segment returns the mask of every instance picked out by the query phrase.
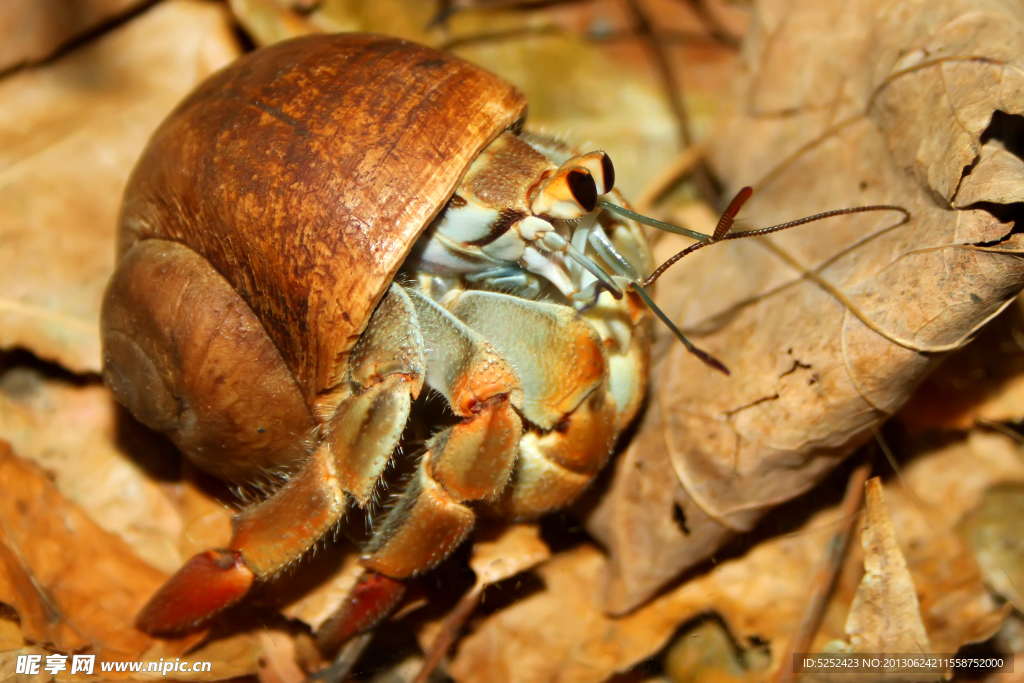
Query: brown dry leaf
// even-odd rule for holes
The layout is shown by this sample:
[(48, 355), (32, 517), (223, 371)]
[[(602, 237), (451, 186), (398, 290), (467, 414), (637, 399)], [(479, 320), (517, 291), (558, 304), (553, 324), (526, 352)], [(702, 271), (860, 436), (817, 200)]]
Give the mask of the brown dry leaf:
[[(1024, 10), (1014, 2), (949, 0), (821, 2), (760, 3), (745, 50), (747, 74), (738, 84), (734, 110), (711, 149), (711, 160), (732, 190), (750, 183), (757, 189), (747, 212), (759, 227), (838, 207), (880, 203), (903, 205), (913, 217), (904, 225), (895, 212), (857, 214), (755, 240), (741, 240), (701, 251), (658, 283), (661, 303), (696, 341), (734, 370), (731, 378), (712, 372), (676, 344), (654, 372), (661, 417), (649, 418), (636, 444), (618, 474), (588, 527), (613, 553), (607, 607), (619, 613), (640, 605), (671, 577), (705, 559), (733, 535), (750, 529), (766, 511), (812, 487), (902, 404), (943, 353), (961, 346), (1016, 295), (1024, 281), (1024, 263), (1013, 255), (1021, 238), (982, 205), (959, 210), (951, 206), (966, 169), (980, 156), (985, 132), (997, 110), (1016, 116), (1024, 111)], [(1008, 187), (1024, 188), (1024, 178), (990, 176), (984, 187)], [(657, 244), (656, 258), (668, 256), (686, 241), (673, 235)], [(643, 498), (637, 492), (666, 486), (666, 472), (677, 475), (671, 491)], [(686, 517), (685, 530), (670, 531), (676, 505)], [(998, 244), (993, 252), (962, 247), (974, 243)]]
[(202, 78), (239, 54), (226, 11), (217, 5), (196, 0), (173, 0), (160, 4), (120, 28), (48, 65), (21, 71), (0, 81), (0, 243), (0, 348), (25, 347), (43, 359), (55, 361), (76, 372), (97, 372), (100, 368), (98, 321), (101, 296), (113, 266), (115, 225), (122, 189), (144, 143), (163, 117)]
[(73, 7), (59, 0), (7, 0), (0, 8), (0, 34), (5, 38), (0, 44), (0, 72), (25, 63), (34, 62), (47, 57), (69, 41), (143, 4), (144, 0), (78, 0)]
[[(997, 603), (986, 589), (979, 564), (960, 531), (961, 522), (980, 502), (988, 489), (994, 485), (1024, 481), (1024, 460), (1018, 443), (1003, 434), (975, 432), (966, 437), (918, 445), (918, 455), (904, 468), (902, 480), (887, 483), (884, 494), (898, 542), (915, 586), (921, 616), (934, 652), (953, 653), (966, 644), (984, 641), (996, 632), (1008, 613), (1008, 608)], [(851, 552), (816, 641), (820, 649), (831, 639), (843, 638), (850, 605), (859, 586), (863, 553), (856, 547)]]
[[(47, 470), (62, 494), (79, 507), (104, 529), (125, 540), (137, 556), (162, 571), (172, 572), (184, 562), (177, 548), (183, 525), (180, 513), (161, 488), (133, 458), (126, 448), (124, 432), (130, 430), (141, 438), (148, 436), (121, 414), (108, 390), (101, 385), (89, 384), (79, 386), (43, 377), (38, 371), (16, 367), (0, 375), (0, 440), (7, 440), (16, 452)], [(168, 455), (153, 439), (142, 442), (141, 455)]]
[(862, 533), (865, 572), (851, 606), (845, 629), (849, 638), (849, 651), (861, 653), (932, 653), (931, 646), (922, 621), (914, 584), (896, 538), (896, 532), (883, 500), (881, 480), (876, 477), (866, 483), (866, 523)]
[[(275, 658), (273, 666), (282, 668), (286, 666), (281, 657), (280, 650), (288, 647), (284, 641), (293, 642), (290, 634), (279, 629), (262, 627), (254, 632), (238, 633), (210, 641), (195, 649), (188, 650), (187, 656), (181, 656), (181, 641), (160, 640), (138, 658), (146, 662), (179, 658), (191, 662), (211, 662), (210, 672), (178, 673), (174, 677), (191, 681), (211, 681), (249, 676), (267, 668), (269, 656)], [(170, 677), (150, 672), (146, 672), (136, 677), (146, 680), (163, 679)], [(274, 649), (271, 654), (264, 646)]]
[(885, 495), (897, 538), (916, 586), (921, 614), (935, 652), (956, 652), (963, 644), (984, 641), (997, 630), (1008, 610), (996, 603), (985, 587), (980, 568), (970, 547), (958, 530), (962, 518), (979, 504), (987, 490), (995, 484), (1024, 481), (1024, 460), (1018, 443), (1003, 434), (975, 431), (965, 438), (931, 447), (907, 465), (903, 473), (905, 485), (894, 482), (886, 488)]
[(132, 627), (131, 619), (167, 576), (137, 559), (125, 542), (101, 529), (76, 507), (67, 501), (38, 467), (15, 456), (8, 445), (0, 442), (0, 487), (6, 494), (0, 501), (0, 600), (17, 610), (25, 636), (33, 642), (53, 644), (60, 651), (67, 652), (87, 646), (102, 657), (136, 658), (152, 645), (152, 639)]
[(693, 628), (684, 630), (667, 650), (664, 659), (664, 668), (667, 676), (672, 683), (738, 683), (762, 680), (764, 672), (756, 656), (761, 653), (756, 650), (745, 652), (738, 648), (725, 628), (718, 620), (707, 618)]
[[(803, 589), (814, 571), (810, 559), (827, 534), (793, 539), (782, 546), (763, 543), (744, 559), (719, 565), (714, 571), (622, 618), (609, 617), (595, 601), (606, 562), (598, 549), (588, 545), (558, 554), (536, 571), (546, 583), (544, 592), (533, 595), (490, 617), (462, 642), (449, 672), (458, 683), (551, 681), (559, 683), (600, 682), (661, 650), (682, 622), (711, 609), (721, 613), (738, 634), (757, 633), (771, 635), (798, 620)], [(739, 631), (729, 618), (735, 613), (739, 618)]]
[(899, 413), (899, 420), (913, 433), (930, 429), (966, 431), (977, 425), (1024, 420), (1024, 299), (1019, 297), (985, 328), (973, 342), (944, 360), (941, 366), (922, 383)]
[(971, 545), (983, 573), (986, 582), (994, 591), (1008, 600), (1019, 611), (1024, 611), (1024, 593), (1021, 589), (1024, 585), (1024, 549), (1020, 546), (1024, 535), (1024, 487), (1019, 483), (999, 485), (988, 490), (980, 504), (961, 522), (960, 529)]
[(0, 611), (3, 615), (0, 615), (0, 652), (4, 652), (26, 646), (26, 642), (22, 634), (21, 627), (15, 614), (10, 608), (4, 606)]
[(260, 683), (301, 683), (306, 679), (306, 675), (299, 667), (296, 662), (296, 649), (295, 642), (289, 637), (267, 631), (260, 631), (257, 636), (264, 656), (259, 660), (259, 677)]
[(449, 673), (460, 683), (503, 681), (511, 683), (543, 680), (555, 682), (602, 681), (659, 651), (683, 622), (710, 610), (719, 613), (739, 640), (755, 635), (774, 644), (787, 636), (801, 615), (804, 595), (839, 509), (821, 512), (806, 523), (800, 533), (758, 544), (741, 558), (720, 563), (709, 572), (690, 581), (631, 614), (616, 618), (605, 614), (599, 601), (601, 582), (608, 561), (589, 544), (557, 555), (536, 571), (544, 581), (546, 590), (524, 599), (485, 620), (474, 633), (463, 640)]
[(496, 536), (478, 539), (473, 546), (469, 564), (476, 576), (476, 585), (482, 587), (499, 582), (535, 567), (551, 557), (551, 551), (540, 537), (540, 530), (537, 524), (520, 523), (502, 527)]
[(1024, 193), (1016, 179), (1024, 175), (1024, 161), (1006, 148), (1002, 140), (994, 140), (983, 145), (978, 159), (970, 173), (964, 178), (952, 204), (957, 208), (966, 208), (976, 203), (987, 202), (1006, 204), (1021, 202), (1024, 198)]
[[(544, 680), (560, 682), (601, 681), (660, 651), (683, 622), (708, 611), (719, 614), (738, 643), (755, 637), (767, 642), (775, 658), (785, 648), (802, 615), (808, 588), (841, 512), (838, 504), (811, 515), (793, 533), (762, 541), (738, 558), (723, 561), (632, 613), (618, 618), (607, 615), (599, 603), (600, 590), (609, 562), (591, 545), (556, 555), (538, 570), (546, 589), (488, 617), (461, 645), (450, 673), (460, 683), (508, 682)], [(1008, 612), (991, 598), (969, 548), (954, 530), (961, 517), (977, 505), (987, 488), (1001, 482), (1024, 481), (1024, 460), (1015, 442), (1001, 434), (976, 433), (965, 439), (927, 448), (907, 466), (903, 477), (912, 494), (895, 480), (885, 487), (891, 521), (918, 594), (920, 619), (936, 652), (956, 652), (962, 645), (987, 639), (998, 629)], [(852, 548), (815, 641), (815, 648), (846, 637), (845, 622), (863, 573), (864, 553)], [(621, 466), (648, 462), (633, 458)], [(816, 506), (813, 496), (804, 507)]]
[[(124, 541), (102, 529), (63, 496), (39, 467), (15, 456), (7, 444), (0, 442), (0, 489), (9, 493), (0, 500), (0, 602), (12, 608), (19, 618), (21, 631), (28, 641), (50, 645), (59, 652), (83, 651), (98, 654), (98, 661), (156, 661), (161, 658), (211, 662), (211, 672), (175, 676), (184, 680), (210, 681), (256, 673), (265, 651), (265, 635), (245, 633), (214, 640), (182, 657), (183, 650), (195, 644), (203, 634), (178, 640), (153, 640), (133, 627), (132, 621), (143, 604), (168, 576), (138, 559)], [(292, 639), (289, 634), (279, 631), (262, 631), (273, 638), (275, 647), (281, 648), (280, 639)], [(164, 675), (144, 672), (136, 678), (160, 678)], [(106, 674), (116, 679), (126, 675)]]

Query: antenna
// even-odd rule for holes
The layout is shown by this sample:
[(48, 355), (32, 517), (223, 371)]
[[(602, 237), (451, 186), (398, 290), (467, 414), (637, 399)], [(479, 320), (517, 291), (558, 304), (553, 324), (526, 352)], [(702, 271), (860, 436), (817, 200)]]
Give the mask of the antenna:
[(723, 241), (761, 236), (837, 216), (876, 211), (894, 211), (904, 214), (900, 224), (908, 222), (912, 214), (901, 206), (882, 204), (847, 208), (823, 212), (778, 225), (753, 230), (730, 232), (737, 214), (754, 193), (750, 186), (741, 189), (732, 200), (720, 218), (712, 236), (644, 216), (604, 200), (597, 202), (601, 208), (648, 226), (694, 239), (695, 243), (666, 260), (646, 280), (631, 282), (629, 286), (642, 298), (645, 303), (670, 329), (689, 351), (711, 368), (728, 375), (729, 371), (725, 365), (689, 341), (678, 328), (654, 302), (644, 288), (649, 287), (673, 265), (684, 257), (700, 249)]

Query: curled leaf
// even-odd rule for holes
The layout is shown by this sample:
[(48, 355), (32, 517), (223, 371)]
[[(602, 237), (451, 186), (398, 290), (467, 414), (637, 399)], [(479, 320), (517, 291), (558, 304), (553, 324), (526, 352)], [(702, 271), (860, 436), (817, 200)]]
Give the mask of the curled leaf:
[[(746, 45), (747, 70), (721, 135), (709, 146), (711, 161), (732, 189), (751, 184), (756, 190), (745, 212), (757, 222), (743, 228), (771, 225), (829, 209), (870, 204), (895, 204), (911, 212), (909, 223), (885, 211), (846, 216), (772, 235), (706, 248), (659, 280), (658, 301), (693, 340), (729, 366), (734, 378), (715, 376), (677, 345), (653, 371), (660, 419), (648, 420), (639, 439), (659, 444), (645, 454), (646, 468), (620, 467), (610, 494), (592, 516), (590, 528), (612, 551), (608, 607), (618, 613), (637, 607), (672, 577), (712, 555), (728, 538), (752, 528), (768, 510), (813, 486), (897, 410), (942, 355), (961, 346), (1011, 301), (1024, 284), (1021, 237), (1005, 219), (1014, 212), (985, 203), (958, 208), (952, 203), (967, 172), (982, 155), (983, 142), (1005, 136), (1006, 124), (990, 125), (1000, 110), (1024, 126), (1024, 88), (1017, 87), (1024, 59), (1024, 15), (1007, 4), (934, 0), (916, 5), (860, 0), (848, 3), (799, 2), (783, 7), (760, 5)], [(1002, 166), (999, 196), (1012, 199), (1024, 190), (1024, 177), (1010, 177)], [(672, 235), (657, 244), (656, 260), (670, 256), (687, 242)], [(686, 518), (686, 531), (668, 533), (677, 506)], [(664, 485), (671, 489), (644, 502), (634, 492)], [(654, 562), (643, 551), (659, 545)], [(664, 483), (669, 467), (677, 483)], [(651, 463), (663, 453), (669, 463)], [(642, 531), (645, 524), (661, 541)]]
[(884, 503), (880, 479), (876, 477), (866, 483), (866, 524), (862, 534), (865, 572), (850, 610), (846, 628), (852, 652), (873, 653), (931, 653), (931, 646), (922, 621), (914, 584), (896, 538), (895, 530)]

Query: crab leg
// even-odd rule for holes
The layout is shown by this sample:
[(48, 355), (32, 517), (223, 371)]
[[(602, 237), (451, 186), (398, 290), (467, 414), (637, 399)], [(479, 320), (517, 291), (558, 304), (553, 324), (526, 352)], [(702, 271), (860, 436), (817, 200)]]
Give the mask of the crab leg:
[(357, 586), (317, 634), (318, 642), (324, 650), (332, 650), (353, 636), (374, 626), (394, 607), (401, 595), (402, 579), (434, 567), (465, 539), (475, 523), (475, 515), (464, 501), (496, 499), (506, 485), (514, 463), (523, 426), (515, 409), (523, 405), (523, 389), (514, 370), (485, 339), (433, 302), (413, 290), (409, 294), (426, 347), (426, 380), (429, 386), (445, 396), (453, 412), (464, 419), (430, 439), (408, 486), (375, 532), (362, 561), (366, 569)]
[(328, 435), (293, 477), (271, 497), (235, 516), (233, 535), (227, 549), (207, 551), (191, 558), (149, 601), (136, 620), (140, 629), (152, 633), (175, 633), (197, 625), (242, 598), (256, 579), (267, 579), (303, 554), (344, 515), (346, 491), (361, 503), (368, 499), (406, 424), (411, 404), (422, 388), (424, 369), (422, 346), (409, 299), (399, 287), (392, 287), (378, 308), (350, 358), (351, 394), (340, 403), (327, 427)]
[(381, 474), (396, 446), (408, 420), (412, 402), (421, 392), (426, 372), (425, 350), (413, 304), (405, 290), (393, 284), (376, 309), (370, 324), (353, 350), (349, 362), (351, 382), (357, 393), (341, 405), (327, 425), (327, 439), (337, 460), (339, 474), (343, 487), (362, 507), (368, 503)]
[(525, 395), (522, 414), (535, 427), (522, 436), (516, 468), (508, 487), (494, 504), (503, 514), (514, 517), (534, 516), (562, 506), (580, 494), (611, 454), (617, 429), (618, 406), (608, 388), (609, 363), (605, 347), (595, 328), (581, 317), (565, 307), (480, 291), (455, 292), (445, 300), (445, 306), (458, 318), (490, 340), (512, 365), (520, 369)]
[(394, 578), (403, 578), (433, 567), (463, 540), (473, 526), (475, 517), (463, 501), (495, 499), (505, 486), (512, 469), (523, 425), (514, 408), (523, 405), (523, 389), (513, 367), (484, 339), (432, 301), (415, 292), (410, 292), (427, 348), (427, 384), (445, 396), (453, 412), (464, 419), (460, 423), (432, 437), (408, 490), (386, 517), (367, 550), (364, 566)]
[[(633, 396), (626, 396), (627, 405), (619, 406), (608, 386), (611, 373), (604, 342), (594, 326), (567, 307), (529, 301), (496, 293), (454, 291), (443, 300), (443, 308), (414, 291), (410, 293), (427, 349), (427, 383), (446, 397), (461, 423), (434, 436), (427, 444), (412, 480), (377, 530), (362, 560), (366, 570), (357, 589), (318, 633), (318, 643), (330, 650), (383, 618), (383, 609), (394, 604), (395, 582), (437, 565), (467, 536), (476, 520), (466, 501), (483, 500), (509, 516), (534, 516), (567, 503), (586, 487), (611, 453), (622, 409), (632, 410)], [(530, 427), (524, 434), (521, 413)]]

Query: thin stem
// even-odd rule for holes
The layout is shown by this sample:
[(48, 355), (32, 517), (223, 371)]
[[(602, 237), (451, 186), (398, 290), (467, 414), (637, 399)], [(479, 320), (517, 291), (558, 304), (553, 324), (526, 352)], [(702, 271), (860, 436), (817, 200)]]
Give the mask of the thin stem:
[(459, 633), (479, 602), (484, 588), (483, 584), (477, 584), (464, 595), (449, 614), (443, 620), (441, 628), (426, 653), (425, 660), (413, 683), (427, 683), (432, 673), (436, 669), (455, 641)]
[(870, 463), (863, 463), (854, 471), (849, 480), (841, 507), (841, 526), (829, 539), (825, 547), (825, 554), (816, 571), (798, 628), (780, 659), (773, 683), (789, 683), (795, 677), (791, 663), (794, 653), (808, 652), (812, 640), (819, 627), (837, 576), (841, 568), (863, 498), (866, 483), (871, 471)]
[[(679, 138), (684, 148), (692, 147), (694, 143), (688, 111), (682, 89), (681, 79), (677, 77), (673, 62), (668, 53), (668, 47), (663, 38), (654, 28), (647, 13), (638, 0), (627, 0), (625, 4), (629, 9), (639, 34), (647, 39), (653, 61), (667, 95), (668, 102), (676, 119)], [(701, 197), (710, 203), (717, 201), (717, 194), (706, 164), (702, 160), (694, 170), (693, 179)]]

